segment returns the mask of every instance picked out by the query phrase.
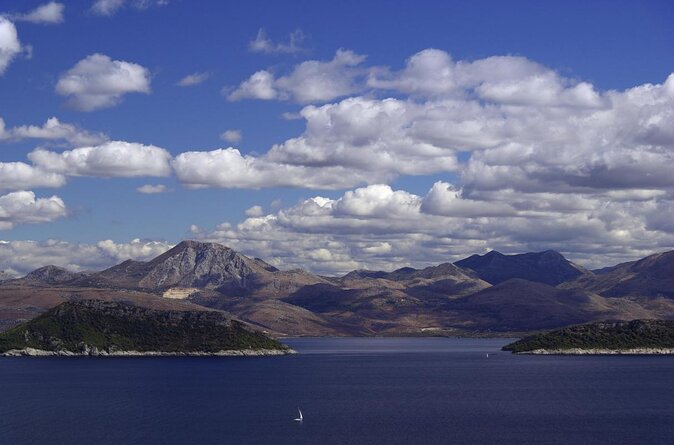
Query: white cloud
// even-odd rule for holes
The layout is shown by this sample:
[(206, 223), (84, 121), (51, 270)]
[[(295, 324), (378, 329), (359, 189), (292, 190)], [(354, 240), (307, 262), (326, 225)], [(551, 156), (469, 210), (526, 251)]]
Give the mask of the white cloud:
[(142, 11), (154, 6), (167, 6), (170, 0), (96, 0), (92, 5), (90, 11), (96, 15), (103, 16), (112, 16), (128, 5), (137, 10)]
[(168, 191), (168, 188), (164, 185), (160, 184), (156, 185), (147, 184), (142, 186), (141, 186), (136, 189), (139, 193), (144, 194), (159, 194), (164, 193)]
[(235, 101), (248, 98), (253, 99), (270, 100), (274, 99), (285, 100), (290, 100), (301, 103), (309, 103), (324, 102), (342, 96), (358, 92), (361, 88), (356, 79), (365, 72), (357, 67), (365, 60), (365, 56), (359, 55), (352, 51), (340, 49), (332, 60), (325, 62), (314, 60), (306, 61), (297, 65), (290, 74), (276, 78), (269, 70), (262, 70), (255, 73), (227, 95), (228, 100)]
[(502, 216), (514, 216), (516, 212), (514, 208), (507, 204), (493, 200), (489, 200), (481, 201), (463, 198), (461, 190), (457, 189), (451, 184), (438, 181), (432, 187), (424, 199), (421, 209), (425, 213), (448, 216), (459, 217)]
[(242, 139), (243, 135), (241, 130), (230, 129), (223, 132), (220, 136), (220, 138), (225, 141), (230, 143), (235, 144), (239, 143)]
[[(654, 252), (674, 247), (674, 232), (666, 217), (674, 206), (656, 198), (644, 201), (604, 202), (598, 196), (538, 193), (525, 196), (511, 190), (484, 197), (484, 202), (462, 197), (450, 183), (436, 183), (424, 197), (383, 185), (373, 185), (346, 192), (337, 199), (317, 196), (267, 214), (257, 212), (238, 224), (222, 223), (211, 231), (194, 226), (191, 231), (197, 238), (224, 243), (249, 255), (263, 258), (281, 268), (304, 267), (319, 273), (343, 273), (356, 268), (382, 269), (389, 270), (408, 265), (417, 267), (460, 259), (471, 254), (496, 249), (509, 253), (555, 249), (589, 267), (600, 267), (638, 258)], [(485, 207), (488, 202), (502, 204), (501, 212), (486, 212)], [(430, 213), (438, 204), (442, 214)], [(644, 215), (654, 215), (648, 224)]]
[[(227, 99), (231, 101), (236, 101), (247, 98), (266, 100), (276, 99), (279, 95), (279, 94), (274, 85), (275, 80), (273, 74), (265, 70), (259, 70), (239, 85), (239, 87), (227, 94)], [(227, 93), (228, 89), (224, 89), (222, 93)]]
[(371, 87), (427, 96), (442, 96), (460, 98), (465, 98), (475, 95), (489, 102), (517, 105), (560, 106), (599, 108), (605, 105), (599, 95), (589, 83), (576, 83), (562, 77), (552, 70), (522, 57), (498, 56), (477, 60), (473, 62), (462, 61), (454, 62), (449, 54), (441, 50), (433, 49), (426, 49), (414, 55), (408, 60), (404, 69), (398, 72), (392, 72), (388, 67), (376, 67), (370, 70), (367, 84)]
[(315, 168), (277, 163), (250, 155), (242, 155), (239, 150), (231, 147), (224, 149), (218, 149), (210, 151), (192, 151), (182, 153), (175, 157), (172, 164), (177, 177), (187, 188), (203, 188), (207, 187), (230, 188), (250, 188), (254, 189), (274, 187), (297, 187), (322, 189), (341, 188), (347, 187), (354, 183), (364, 183), (367, 179), (365, 173), (352, 170), (342, 166)]
[(171, 248), (171, 244), (161, 241), (151, 241), (135, 239), (127, 243), (117, 243), (110, 240), (101, 241), (95, 244), (79, 244), (56, 240), (48, 240), (43, 242), (29, 241), (0, 241), (0, 270), (9, 270), (21, 275), (46, 265), (54, 265), (66, 268), (73, 271), (100, 270), (114, 265), (128, 259), (144, 261), (156, 257)]
[(28, 156), (35, 166), (45, 171), (72, 176), (123, 177), (154, 176), (158, 177), (169, 176), (171, 172), (171, 156), (169, 152), (162, 148), (151, 145), (145, 145), (120, 141), (111, 141), (101, 145), (95, 146), (81, 147), (59, 153), (38, 148), (32, 152)]
[(388, 68), (378, 67), (369, 72), (368, 85), (375, 88), (394, 90), (410, 93), (441, 94), (451, 92), (457, 88), (454, 70), (454, 65), (450, 55), (443, 51), (434, 49), (426, 49), (408, 59), (406, 66), (401, 72), (393, 73)]
[(249, 51), (269, 54), (288, 53), (296, 53), (305, 50), (300, 46), (306, 37), (302, 31), (298, 29), (290, 33), (288, 43), (279, 42), (277, 43), (273, 42), (267, 35), (264, 29), (260, 28), (255, 39), (249, 42)]
[(0, 196), (0, 229), (11, 229), (17, 224), (50, 222), (56, 219), (66, 216), (67, 212), (65, 204), (62, 199), (57, 196), (53, 196), (49, 198), (36, 198), (36, 195), (31, 191), (17, 191), (4, 195)]
[(65, 5), (62, 3), (51, 1), (44, 4), (25, 14), (16, 14), (11, 16), (12, 19), (16, 21), (23, 21), (40, 24), (59, 24), (64, 22), (64, 13)]
[(47, 187), (54, 188), (63, 186), (66, 182), (66, 177), (60, 174), (43, 170), (22, 162), (0, 162), (0, 190), (18, 190), (42, 187)]
[(72, 124), (64, 123), (55, 117), (50, 117), (42, 126), (30, 125), (24, 125), (7, 129), (5, 126), (4, 120), (0, 117), (0, 140), (19, 141), (25, 139), (58, 140), (64, 140), (74, 146), (102, 143), (108, 139), (106, 135), (101, 133), (92, 133), (82, 129)]
[(68, 104), (79, 111), (90, 111), (102, 108), (111, 107), (118, 104), (122, 99), (123, 95), (130, 93), (150, 93), (150, 74), (147, 69), (138, 64), (110, 59), (110, 57), (100, 54), (93, 54), (79, 61), (73, 68), (62, 74), (56, 86), (56, 92), (61, 95), (69, 97)]
[(177, 82), (177, 85), (183, 87), (194, 86), (200, 84), (204, 82), (212, 75), (208, 72), (196, 72), (182, 78), (181, 80)]
[(108, 16), (113, 15), (120, 9), (124, 6), (125, 0), (96, 0), (91, 7), (91, 11), (95, 14), (104, 16)]
[(245, 211), (245, 215), (248, 217), (259, 217), (264, 215), (264, 212), (261, 206), (257, 205), (256, 205), (249, 208)]
[(15, 26), (11, 21), (0, 15), (0, 75), (4, 74), (4, 73), (15, 57), (20, 54), (23, 49)]

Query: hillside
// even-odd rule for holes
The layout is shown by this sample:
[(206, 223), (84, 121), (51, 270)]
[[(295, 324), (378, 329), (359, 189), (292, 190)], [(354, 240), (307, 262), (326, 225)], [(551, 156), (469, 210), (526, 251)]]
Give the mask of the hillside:
[(133, 353), (168, 353), (173, 354), (220, 353), (236, 351), (287, 351), (286, 347), (272, 339), (219, 312), (209, 311), (163, 311), (139, 307), (131, 304), (96, 300), (83, 300), (63, 303), (30, 321), (0, 334), (0, 353), (30, 348), (40, 351), (48, 351), (62, 355), (76, 354), (85, 355), (99, 355)]
[(674, 321), (658, 320), (635, 320), (631, 321), (606, 321), (574, 326), (550, 332), (530, 336), (505, 346), (503, 350), (519, 353), (613, 353), (625, 352), (642, 353), (674, 353)]
[(579, 288), (600, 294), (607, 297), (638, 297), (655, 298), (659, 297), (674, 299), (674, 251), (654, 254), (637, 261), (625, 263), (605, 269), (599, 274), (587, 275), (564, 284), (563, 287), (570, 288)]
[(559, 289), (545, 284), (519, 279), (512, 279), (466, 297), (446, 303), (443, 307), (446, 311), (451, 311), (455, 317), (470, 320), (470, 326), (475, 329), (486, 330), (509, 331), (514, 332), (556, 328), (589, 321), (608, 318), (627, 319), (652, 316), (653, 314), (635, 303), (610, 301), (600, 296), (581, 290)]

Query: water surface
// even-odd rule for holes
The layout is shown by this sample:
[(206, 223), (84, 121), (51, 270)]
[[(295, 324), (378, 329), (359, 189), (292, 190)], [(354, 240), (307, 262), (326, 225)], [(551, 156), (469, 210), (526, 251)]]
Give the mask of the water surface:
[[(284, 357), (236, 358), (0, 358), (0, 443), (17, 444), (320, 444), (601, 444), (674, 444), (674, 357), (591, 357), (517, 356), (498, 351), (507, 339), (290, 339), (286, 341), (302, 354)], [(293, 421), (300, 406), (306, 419), (302, 424)]]

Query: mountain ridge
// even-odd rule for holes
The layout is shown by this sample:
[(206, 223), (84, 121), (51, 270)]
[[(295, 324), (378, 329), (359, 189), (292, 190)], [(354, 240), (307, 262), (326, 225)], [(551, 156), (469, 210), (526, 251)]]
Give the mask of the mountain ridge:
[[(22, 278), (0, 283), (0, 330), (40, 313), (72, 296), (132, 300), (138, 299), (145, 305), (172, 305), (176, 307), (195, 307), (227, 311), (247, 322), (280, 335), (468, 335), (481, 332), (501, 333), (553, 328), (608, 317), (619, 319), (644, 318), (674, 318), (674, 300), (659, 287), (674, 290), (674, 284), (668, 281), (668, 271), (674, 271), (668, 252), (614, 267), (604, 274), (595, 274), (574, 264), (555, 251), (507, 255), (492, 251), (484, 255), (474, 255), (454, 263), (447, 262), (419, 269), (404, 267), (390, 272), (382, 271), (356, 270), (338, 277), (321, 277), (300, 269), (280, 270), (258, 258), (251, 258), (221, 244), (187, 240), (149, 261), (128, 260), (99, 272), (77, 273), (54, 267), (39, 268)], [(656, 292), (633, 293), (639, 286), (647, 288), (648, 277), (661, 277)], [(626, 283), (610, 282), (621, 270)], [(621, 289), (623, 294), (613, 294)]]

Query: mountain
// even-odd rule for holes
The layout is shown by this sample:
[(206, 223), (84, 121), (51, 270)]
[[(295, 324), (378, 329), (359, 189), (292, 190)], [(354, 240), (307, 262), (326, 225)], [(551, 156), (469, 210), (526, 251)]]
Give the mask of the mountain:
[(75, 273), (63, 268), (56, 266), (50, 265), (35, 270), (26, 275), (23, 280), (34, 284), (49, 285), (54, 285), (67, 283), (84, 276), (84, 274)]
[(603, 270), (601, 274), (588, 275), (579, 277), (575, 280), (564, 284), (568, 288), (579, 288), (594, 292), (606, 297), (628, 297), (661, 298), (674, 299), (674, 250), (651, 255), (640, 260), (621, 264)]
[(9, 280), (15, 278), (4, 270), (0, 270), (0, 282)]
[(674, 319), (674, 252), (653, 255), (642, 260), (607, 268), (597, 275), (573, 264), (554, 251), (505, 256), (494, 251), (482, 256), (475, 255), (453, 264), (445, 263), (420, 269), (406, 267), (391, 271), (356, 270), (340, 277), (321, 277), (299, 269), (282, 271), (258, 258), (251, 258), (220, 244), (185, 240), (158, 257), (146, 262), (129, 260), (99, 272), (76, 273), (52, 266), (38, 269), (25, 277), (0, 283), (0, 331), (16, 326), (66, 301), (93, 299), (117, 302), (126, 301), (148, 309), (186, 311), (213, 309), (226, 312), (267, 332), (285, 336), (436, 335), (506, 334), (548, 329), (603, 319)]
[(233, 354), (239, 351), (251, 354), (275, 352), (282, 353), (289, 351), (287, 347), (261, 333), (254, 330), (220, 312), (210, 311), (164, 311), (145, 308), (126, 303), (95, 300), (82, 300), (63, 303), (30, 321), (0, 334), (0, 353), (16, 355), (106, 355), (171, 354), (175, 355), (192, 354)]
[(86, 277), (81, 283), (99, 287), (131, 288), (155, 291), (164, 291), (171, 288), (185, 288), (207, 290), (213, 290), (223, 295), (238, 296), (255, 294), (271, 296), (293, 291), (305, 285), (323, 282), (323, 279), (303, 271), (280, 271), (262, 260), (249, 258), (225, 246), (218, 244), (193, 241), (183, 241), (168, 251), (148, 262), (142, 262), (129, 260), (98, 273)]
[(512, 278), (518, 278), (530, 281), (543, 283), (554, 286), (590, 272), (572, 263), (557, 252), (552, 250), (542, 252), (528, 253), (512, 255), (505, 255), (493, 250), (484, 255), (474, 255), (454, 263), (455, 265), (475, 271), (478, 277), (492, 284), (498, 284)]
[(597, 354), (632, 353), (666, 353), (670, 354), (674, 353), (674, 321), (666, 320), (635, 320), (631, 321), (605, 321), (569, 327), (551, 332), (539, 334), (527, 337), (505, 346), (502, 349), (516, 353), (553, 354), (582, 354), (586, 353)]

